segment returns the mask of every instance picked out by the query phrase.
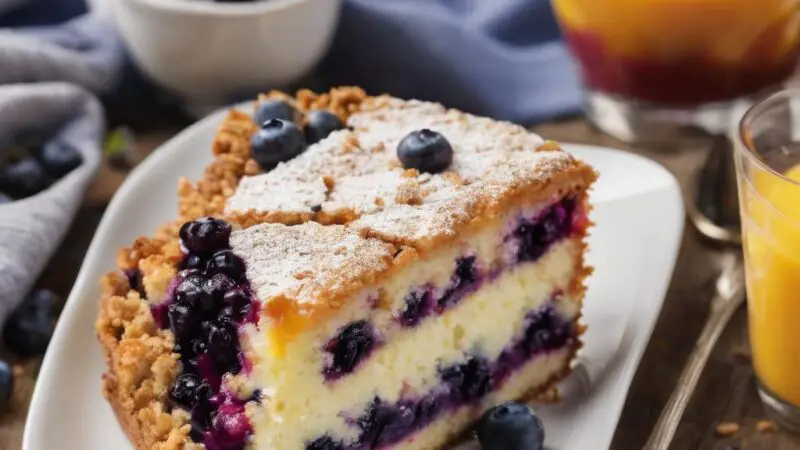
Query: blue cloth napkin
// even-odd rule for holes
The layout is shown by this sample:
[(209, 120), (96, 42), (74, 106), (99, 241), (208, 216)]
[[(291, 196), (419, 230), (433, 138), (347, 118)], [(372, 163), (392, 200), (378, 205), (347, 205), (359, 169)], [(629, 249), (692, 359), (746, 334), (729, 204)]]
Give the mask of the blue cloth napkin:
[(325, 67), (333, 84), (359, 84), (370, 92), (388, 92), (400, 97), (439, 101), (448, 106), (492, 117), (526, 124), (578, 111), (582, 101), (578, 77), (563, 43), (548, 0), (346, 0), (338, 33)]
[[(36, 195), (0, 205), (0, 324), (27, 293), (64, 237), (101, 160), (100, 145), (104, 132), (103, 109), (96, 97), (113, 90), (120, 79), (125, 60), (123, 46), (114, 37), (114, 30), (110, 25), (92, 21), (89, 17), (80, 17), (64, 23), (63, 18), (82, 12), (73, 5), (62, 4), (66, 9), (61, 12), (49, 7), (62, 0), (40, 0), (40, 4), (45, 10), (25, 12), (23, 0), (0, 0), (0, 21), (23, 17), (32, 26), (15, 30), (0, 29), (0, 162), (18, 146), (26, 146), (44, 136), (60, 145), (68, 145), (78, 150), (82, 157), (82, 164)], [(47, 26), (49, 22), (60, 23), (56, 26)]]

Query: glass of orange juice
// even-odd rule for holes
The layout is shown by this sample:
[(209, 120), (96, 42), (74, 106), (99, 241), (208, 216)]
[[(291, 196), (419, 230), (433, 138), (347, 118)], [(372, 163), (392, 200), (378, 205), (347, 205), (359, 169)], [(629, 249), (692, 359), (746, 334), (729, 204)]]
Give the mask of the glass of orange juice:
[(785, 90), (775, 94), (758, 103), (746, 113), (734, 138), (741, 213), (748, 299), (748, 324), (754, 367), (759, 385), (759, 392), (766, 408), (790, 429), (800, 430), (800, 90)]
[(700, 127), (713, 132), (719, 132), (729, 127), (731, 103), (750, 97), (785, 81), (795, 70), (800, 50), (800, 0), (552, 0), (553, 7), (568, 45), (579, 67), (587, 92), (586, 111), (588, 118), (605, 131), (626, 141), (644, 141), (668, 139), (686, 126)]

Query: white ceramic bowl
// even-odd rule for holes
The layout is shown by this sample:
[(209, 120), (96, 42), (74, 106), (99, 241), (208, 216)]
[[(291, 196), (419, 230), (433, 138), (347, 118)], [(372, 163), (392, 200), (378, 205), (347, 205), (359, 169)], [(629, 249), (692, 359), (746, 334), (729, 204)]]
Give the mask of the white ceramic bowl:
[(339, 17), (342, 0), (266, 0), (244, 3), (218, 3), (199, 0), (105, 0), (112, 4), (112, 11), (123, 39), (127, 44), (134, 60), (144, 73), (160, 84), (197, 105), (211, 105), (230, 102), (228, 96), (252, 90), (286, 86), (311, 70), (324, 55), (332, 39)]

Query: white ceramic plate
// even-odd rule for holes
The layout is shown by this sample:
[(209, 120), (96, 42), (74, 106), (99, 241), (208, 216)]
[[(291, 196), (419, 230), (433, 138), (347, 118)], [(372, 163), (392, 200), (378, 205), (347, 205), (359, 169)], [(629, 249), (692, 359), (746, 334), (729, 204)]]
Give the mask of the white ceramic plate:
[[(590, 281), (584, 316), (589, 329), (581, 363), (568, 382), (569, 396), (564, 404), (539, 409), (545, 420), (548, 450), (602, 450), (609, 446), (632, 378), (658, 315), (671, 277), (684, 222), (682, 201), (676, 181), (666, 170), (649, 160), (619, 151), (580, 145), (565, 145), (567, 149), (597, 168), (602, 173), (593, 194), (595, 228), (591, 234), (589, 261), (597, 269)], [(112, 411), (101, 395), (101, 378), (106, 366), (94, 332), (100, 277), (115, 266), (115, 249), (129, 245), (137, 236), (149, 234), (160, 224), (175, 217), (177, 204), (176, 185), (180, 174), (197, 180), (211, 159), (210, 144), (224, 113), (218, 112), (192, 126), (167, 143), (134, 171), (114, 197), (96, 233), (44, 360), (33, 397), (24, 434), (23, 450), (101, 450), (131, 448)]]

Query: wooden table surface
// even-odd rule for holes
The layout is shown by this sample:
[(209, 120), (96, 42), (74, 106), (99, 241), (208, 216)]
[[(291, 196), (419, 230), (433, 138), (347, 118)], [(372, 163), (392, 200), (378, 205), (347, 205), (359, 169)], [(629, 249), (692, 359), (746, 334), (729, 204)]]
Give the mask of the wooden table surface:
[[(671, 285), (659, 320), (631, 388), (611, 449), (616, 450), (636, 450), (641, 448), (673, 388), (686, 357), (691, 350), (707, 315), (722, 249), (709, 247), (687, 223), (681, 249)], [(750, 363), (746, 329), (746, 313), (743, 307), (735, 316), (712, 356), (678, 432), (672, 450), (777, 450), (800, 449), (800, 440), (778, 430), (773, 433), (758, 432), (755, 425), (766, 418), (756, 392)], [(38, 286), (52, 289), (64, 296), (68, 294), (108, 199), (125, 175), (104, 167), (61, 248), (41, 277)], [(689, 137), (664, 149), (633, 149), (593, 130), (580, 117), (539, 124), (532, 129), (548, 138), (569, 142), (596, 144), (626, 149), (655, 159), (675, 174), (684, 190), (706, 155), (706, 141)], [(11, 407), (0, 415), (0, 450), (15, 450), (21, 448), (22, 429), (40, 360), (16, 361), (17, 385)], [(137, 153), (142, 157), (186, 123), (179, 121), (139, 135), (137, 139)], [(716, 426), (725, 420), (741, 425), (741, 430), (732, 437), (720, 437), (715, 432)]]

